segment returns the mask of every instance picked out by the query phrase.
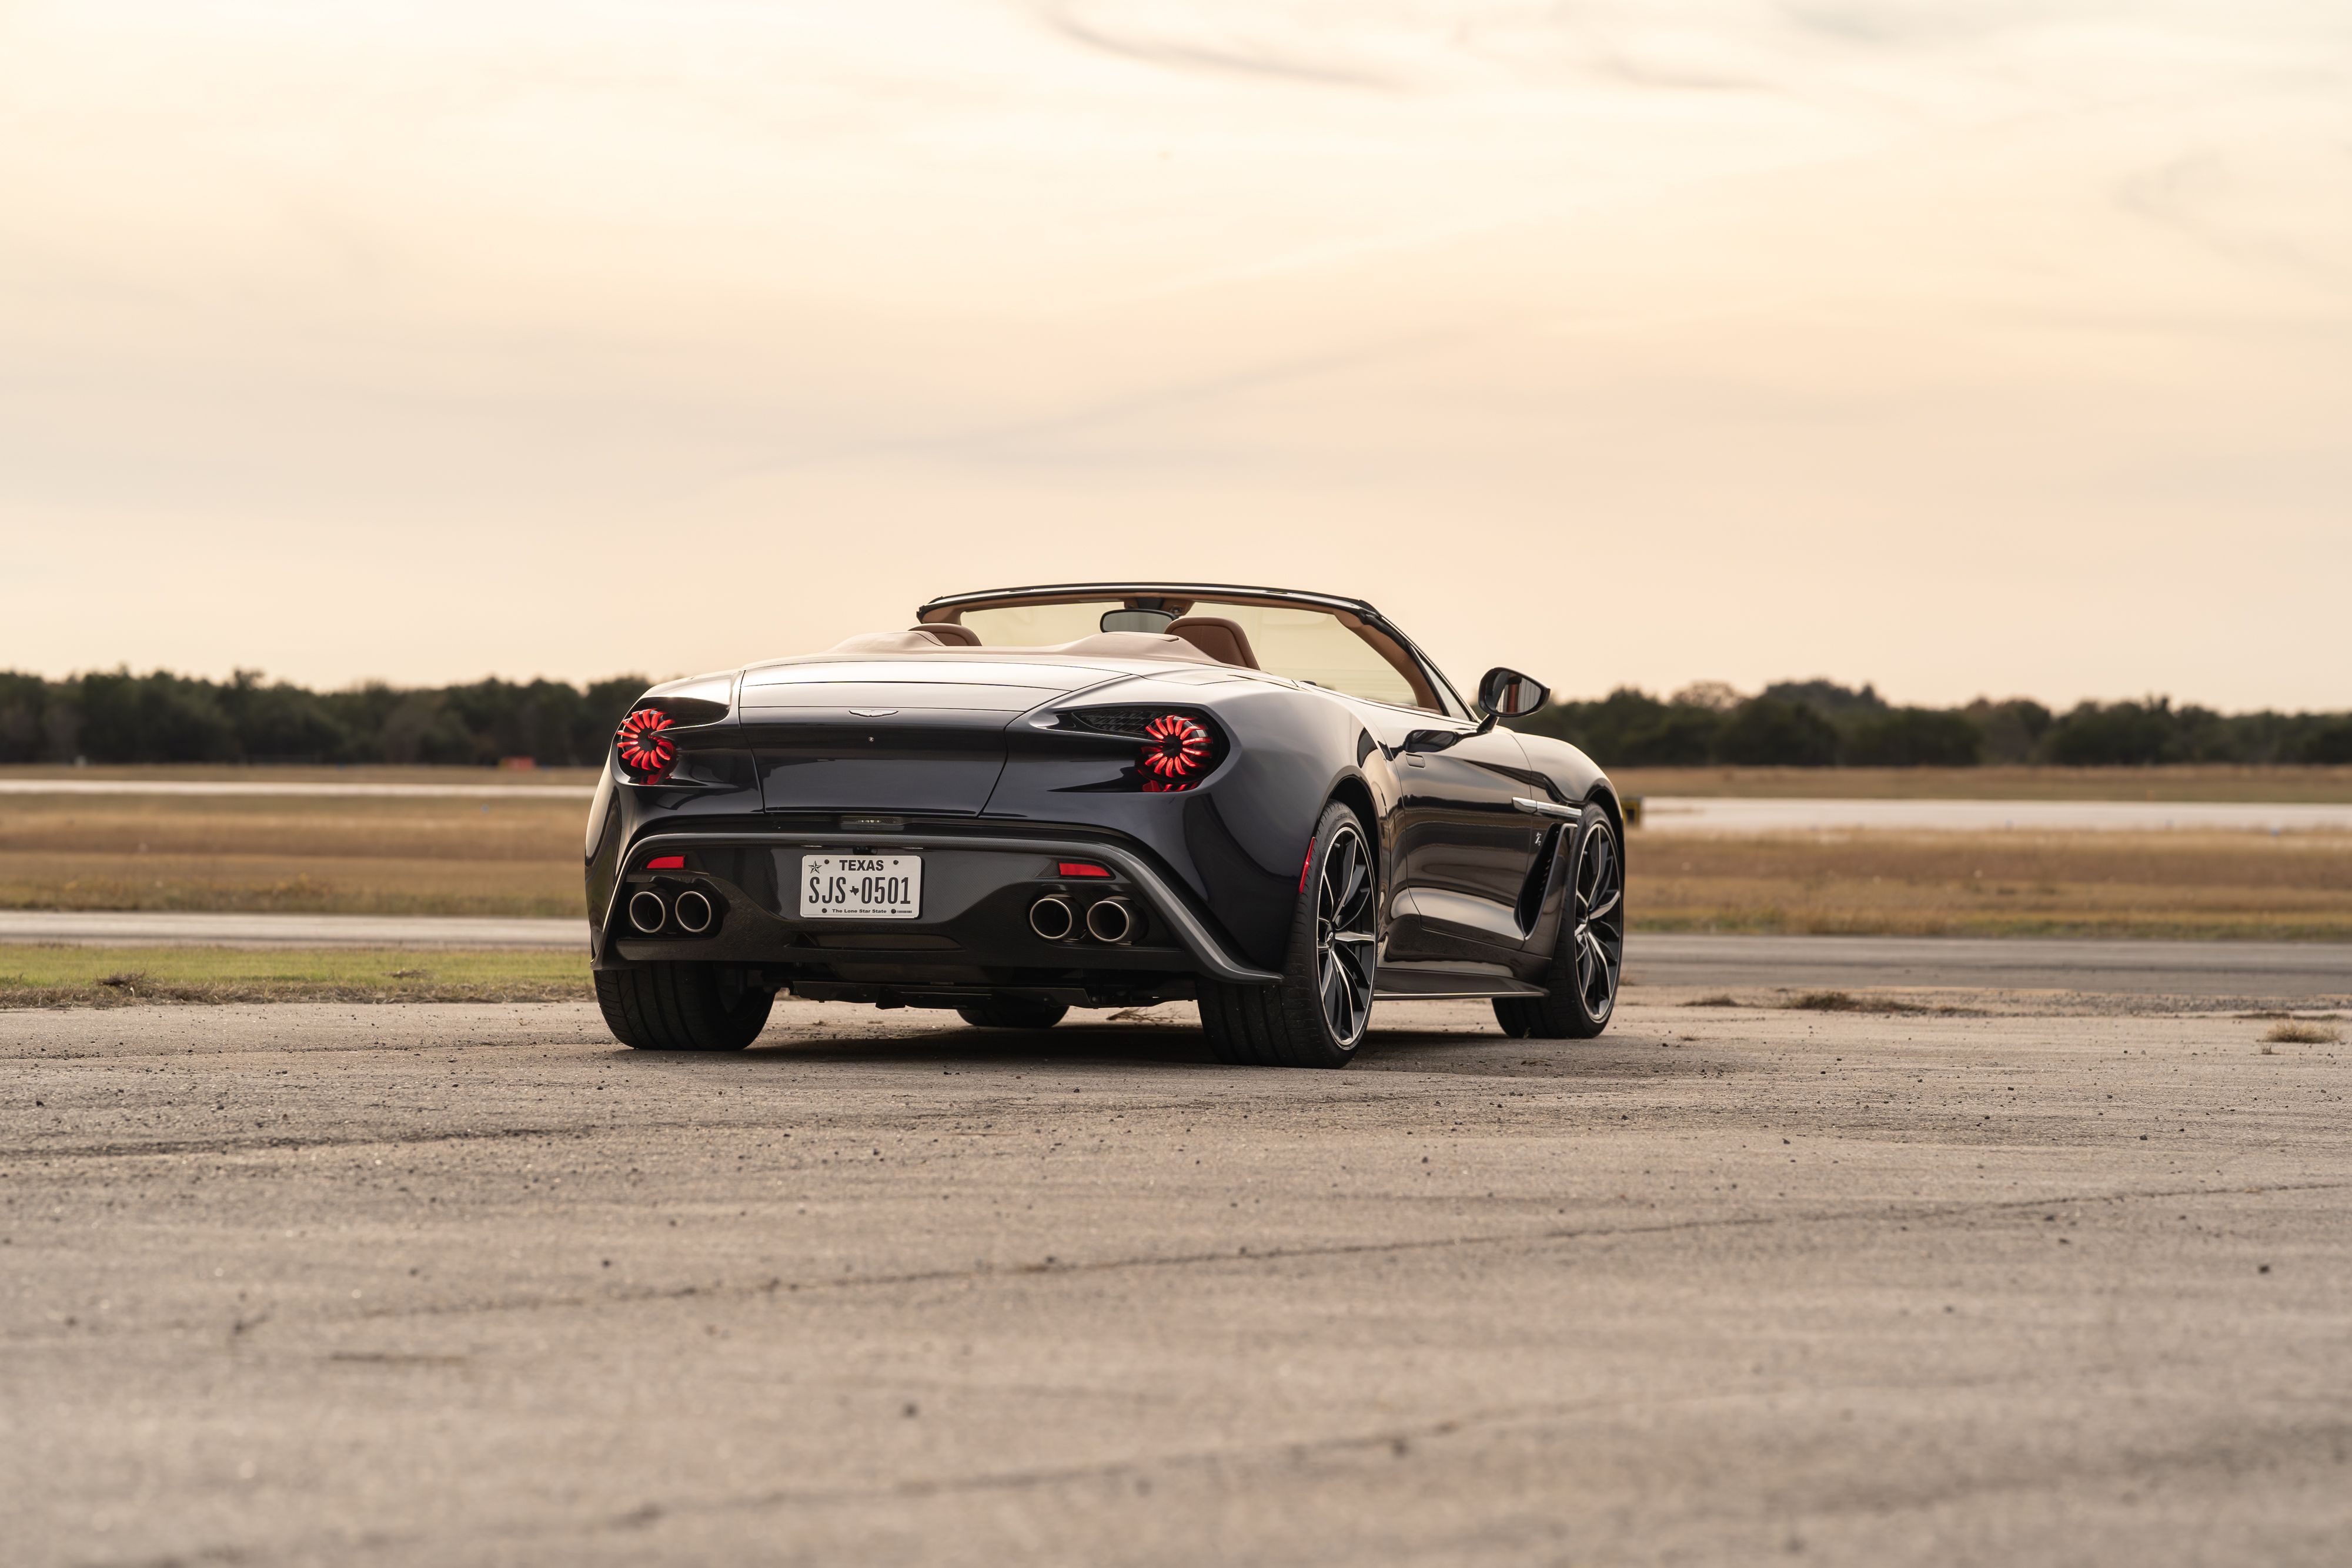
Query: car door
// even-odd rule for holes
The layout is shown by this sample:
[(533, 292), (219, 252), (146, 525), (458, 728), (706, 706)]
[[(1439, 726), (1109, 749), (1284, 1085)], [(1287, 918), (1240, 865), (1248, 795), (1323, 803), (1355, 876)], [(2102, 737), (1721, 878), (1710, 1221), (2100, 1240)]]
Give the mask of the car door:
[[(1514, 803), (1526, 793), (1528, 763), (1515, 734), (1503, 728), (1486, 729), (1431, 714), (1365, 703), (1367, 727), (1390, 753), (1399, 789), (1391, 865), (1390, 925), (1383, 961), (1440, 963), (1448, 961), (1496, 962), (1523, 945), (1519, 904), (1538, 838), (1538, 821)], [(1433, 736), (1459, 737), (1444, 747), (1427, 744)], [(1407, 747), (1417, 733), (1423, 743)]]

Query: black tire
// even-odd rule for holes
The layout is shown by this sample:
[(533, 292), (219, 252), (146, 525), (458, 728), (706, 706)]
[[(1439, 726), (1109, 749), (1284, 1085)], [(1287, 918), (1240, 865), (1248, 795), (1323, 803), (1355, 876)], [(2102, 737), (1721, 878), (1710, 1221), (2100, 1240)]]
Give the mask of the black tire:
[(1204, 978), (1199, 982), (1199, 1010), (1213, 1055), (1228, 1064), (1332, 1068), (1347, 1066), (1365, 1036), (1374, 990), (1379, 906), (1376, 862), (1367, 830), (1349, 808), (1336, 802), (1328, 807), (1318, 828), (1302, 882), (1282, 980), (1276, 985), (1230, 984)]
[(1066, 1005), (1030, 998), (994, 997), (982, 1003), (957, 1008), (958, 1015), (975, 1027), (1022, 1030), (1045, 1030), (1059, 1022), (1068, 1010)]
[(671, 962), (595, 973), (598, 1003), (614, 1037), (630, 1047), (647, 1050), (719, 1051), (743, 1050), (758, 1038), (769, 1019), (774, 994), (743, 978), (738, 972), (715, 965)]
[(1518, 1038), (1589, 1039), (1600, 1036), (1612, 1018), (1622, 977), (1625, 923), (1623, 857), (1616, 831), (1606, 812), (1597, 805), (1586, 805), (1575, 828), (1573, 843), (1565, 849), (1569, 883), (1544, 997), (1496, 998), (1493, 1004), (1497, 1022), (1507, 1034)]

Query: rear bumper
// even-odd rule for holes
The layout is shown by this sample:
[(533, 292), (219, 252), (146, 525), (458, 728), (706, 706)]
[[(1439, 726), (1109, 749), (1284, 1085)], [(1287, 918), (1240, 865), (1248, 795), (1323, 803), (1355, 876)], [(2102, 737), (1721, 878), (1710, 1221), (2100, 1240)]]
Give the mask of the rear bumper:
[[(751, 966), (803, 994), (860, 997), (866, 991), (1069, 991), (1154, 986), (1202, 976), (1233, 983), (1273, 984), (1279, 977), (1233, 955), (1171, 878), (1132, 849), (1101, 839), (1039, 833), (891, 835), (780, 830), (761, 831), (655, 833), (635, 841), (598, 925), (593, 960), (599, 969), (677, 959)], [(806, 919), (797, 913), (798, 855), (846, 850), (924, 856), (922, 914), (913, 920)], [(652, 890), (668, 903), (689, 888), (712, 900), (716, 915), (707, 932), (641, 935), (625, 913), (634, 895)], [(1087, 936), (1083, 916), (1089, 903), (1113, 897), (1124, 900), (1139, 919), (1130, 940), (1110, 944)], [(1072, 937), (1049, 941), (1031, 929), (1029, 907), (1046, 894), (1065, 896), (1081, 915)], [(1055, 865), (1068, 860), (1090, 861), (1113, 872), (1108, 878), (1060, 878)], [(641, 871), (646, 860), (683, 855), (683, 870)]]

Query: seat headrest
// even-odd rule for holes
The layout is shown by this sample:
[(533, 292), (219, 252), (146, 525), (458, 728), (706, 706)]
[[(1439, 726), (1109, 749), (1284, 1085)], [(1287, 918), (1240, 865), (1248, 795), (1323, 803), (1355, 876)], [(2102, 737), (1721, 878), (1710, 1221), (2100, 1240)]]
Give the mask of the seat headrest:
[(1187, 616), (1169, 623), (1164, 633), (1185, 640), (1218, 663), (1253, 669), (1260, 668), (1244, 629), (1234, 622), (1224, 618)]
[(922, 623), (909, 630), (929, 635), (944, 645), (974, 647), (982, 645), (980, 638), (971, 630), (958, 623), (942, 622)]

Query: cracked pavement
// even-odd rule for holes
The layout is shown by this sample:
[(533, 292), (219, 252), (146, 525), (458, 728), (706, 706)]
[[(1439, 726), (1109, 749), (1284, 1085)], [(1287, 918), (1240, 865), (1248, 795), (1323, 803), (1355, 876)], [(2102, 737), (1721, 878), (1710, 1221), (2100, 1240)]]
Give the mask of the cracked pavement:
[(2342, 1043), (2265, 1045), (2258, 1019), (2072, 1011), (1987, 992), (1970, 1014), (1895, 1015), (1682, 1006), (1683, 993), (1646, 988), (1597, 1043), (1513, 1041), (1472, 1004), (1383, 1005), (1364, 1061), (1342, 1074), (1214, 1067), (1180, 1006), (1032, 1035), (968, 1030), (951, 1016), (785, 1002), (754, 1051), (709, 1061), (617, 1049), (590, 1009), (568, 1006), (274, 1006), (0, 1013), (0, 1534), (9, 1563), (2340, 1563), (2352, 1530), (2352, 1086)]

